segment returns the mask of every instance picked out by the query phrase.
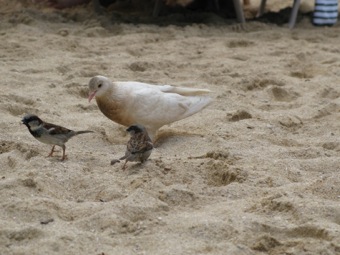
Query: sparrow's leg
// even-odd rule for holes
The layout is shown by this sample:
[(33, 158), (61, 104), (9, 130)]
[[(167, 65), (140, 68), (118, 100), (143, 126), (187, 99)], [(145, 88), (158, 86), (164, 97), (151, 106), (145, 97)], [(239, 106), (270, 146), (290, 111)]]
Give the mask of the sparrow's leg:
[(48, 156), (46, 157), (52, 157), (54, 152), (55, 145), (53, 145), (52, 149)]
[(64, 145), (62, 146), (61, 146), (63, 150), (63, 157), (62, 155), (61, 161), (65, 160), (67, 157), (66, 153), (65, 155), (66, 146)]
[(126, 160), (122, 168), (124, 171), (126, 169), (126, 165), (128, 161)]

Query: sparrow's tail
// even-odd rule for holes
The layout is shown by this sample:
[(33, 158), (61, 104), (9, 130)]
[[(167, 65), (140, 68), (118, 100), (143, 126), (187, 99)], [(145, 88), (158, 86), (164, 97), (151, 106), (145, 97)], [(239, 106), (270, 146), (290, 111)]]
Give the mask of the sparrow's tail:
[(165, 85), (161, 87), (161, 90), (166, 93), (175, 93), (179, 94), (183, 96), (194, 96), (206, 94), (210, 93), (211, 91), (207, 89), (201, 89), (182, 87), (177, 87), (169, 85)]
[(92, 133), (95, 131), (85, 130), (83, 131), (76, 131), (75, 135), (76, 133), (76, 135), (81, 134), (88, 133)]

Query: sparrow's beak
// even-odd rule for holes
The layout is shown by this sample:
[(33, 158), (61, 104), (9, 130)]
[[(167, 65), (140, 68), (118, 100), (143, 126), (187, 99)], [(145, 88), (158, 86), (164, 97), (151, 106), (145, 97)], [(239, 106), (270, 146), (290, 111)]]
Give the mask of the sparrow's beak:
[(94, 97), (95, 97), (97, 91), (93, 91), (95, 92), (90, 93), (88, 99), (90, 103), (93, 98)]

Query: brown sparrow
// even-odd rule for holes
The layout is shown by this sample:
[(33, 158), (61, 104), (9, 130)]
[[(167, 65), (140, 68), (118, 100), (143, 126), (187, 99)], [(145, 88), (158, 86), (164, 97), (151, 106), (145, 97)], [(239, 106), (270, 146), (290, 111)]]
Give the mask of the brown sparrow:
[(94, 132), (89, 130), (81, 131), (74, 131), (61, 126), (56, 125), (42, 121), (38, 116), (32, 114), (28, 114), (23, 117), (22, 122), (25, 126), (26, 125), (30, 133), (39, 141), (46, 144), (52, 144), (53, 146), (51, 151), (48, 157), (53, 156), (55, 146), (58, 145), (63, 149), (63, 155), (61, 159), (62, 161), (66, 158), (65, 151), (66, 148), (65, 143), (71, 138), (79, 134)]
[[(145, 128), (141, 125), (131, 125), (126, 131), (131, 135), (130, 139), (127, 144), (127, 148), (125, 154), (126, 155), (122, 157), (118, 160), (122, 160), (125, 159), (125, 162), (122, 168), (125, 169), (128, 161), (134, 162), (138, 161), (142, 163), (148, 159), (151, 154), (153, 147), (152, 141), (151, 140)], [(117, 160), (113, 160), (112, 159), (111, 164), (113, 164), (117, 162)]]

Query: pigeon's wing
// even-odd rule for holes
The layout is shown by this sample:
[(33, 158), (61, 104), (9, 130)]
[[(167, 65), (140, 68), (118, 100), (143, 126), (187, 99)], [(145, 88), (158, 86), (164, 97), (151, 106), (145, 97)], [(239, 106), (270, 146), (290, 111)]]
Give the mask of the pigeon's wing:
[(174, 93), (185, 96), (195, 96), (207, 94), (211, 92), (210, 90), (206, 89), (201, 89), (182, 87), (178, 87), (170, 85), (161, 85), (163, 86), (158, 86), (161, 91), (165, 93)]
[(162, 86), (154, 86), (151, 85), (137, 88), (131, 92), (127, 103), (129, 112), (133, 117), (136, 123), (139, 123), (148, 127), (152, 126), (159, 127), (187, 117), (201, 110), (211, 102), (211, 98), (204, 96), (184, 96), (177, 93), (167, 92), (162, 91)]

